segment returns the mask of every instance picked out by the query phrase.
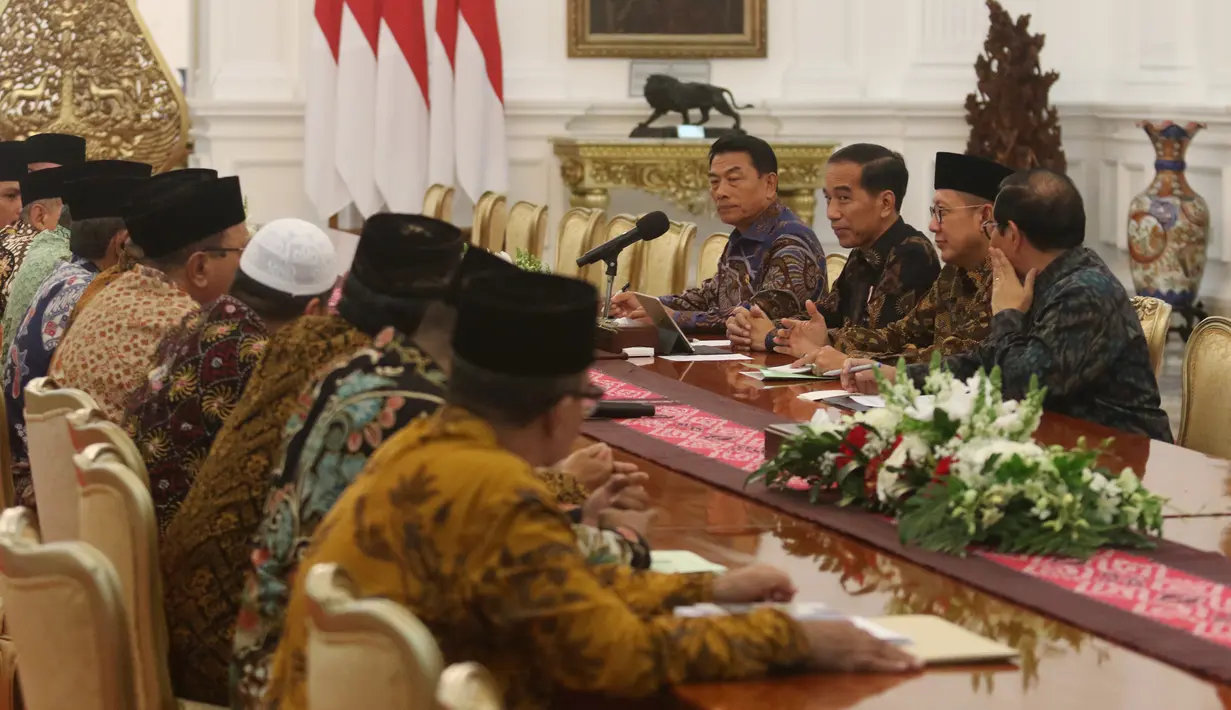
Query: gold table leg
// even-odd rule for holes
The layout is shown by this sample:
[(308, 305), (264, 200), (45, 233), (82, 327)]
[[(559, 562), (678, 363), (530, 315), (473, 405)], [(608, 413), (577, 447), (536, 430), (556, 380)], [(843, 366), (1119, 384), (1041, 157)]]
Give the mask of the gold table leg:
[(817, 200), (814, 188), (807, 187), (783, 190), (779, 192), (781, 201), (799, 217), (807, 226), (813, 226), (816, 214)]

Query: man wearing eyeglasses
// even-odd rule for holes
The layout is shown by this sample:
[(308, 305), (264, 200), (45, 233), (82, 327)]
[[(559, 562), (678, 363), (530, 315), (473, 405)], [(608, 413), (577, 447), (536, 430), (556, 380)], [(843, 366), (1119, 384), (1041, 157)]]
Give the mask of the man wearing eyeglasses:
[[(909, 178), (903, 156), (880, 145), (861, 143), (847, 146), (834, 153), (828, 161), (824, 189), (827, 216), (841, 246), (852, 250), (840, 275), (820, 302), (806, 302), (807, 313), (796, 317), (821, 321), (833, 328), (853, 326), (879, 328), (901, 319), (931, 287), (940, 269), (936, 253), (924, 235), (901, 218), (900, 213)], [(760, 307), (734, 309), (727, 322), (727, 334), (735, 347), (763, 350), (773, 349), (777, 327)]]
[(989, 239), (982, 225), (992, 217), (992, 205), (1001, 182), (1013, 172), (996, 162), (973, 156), (939, 151), (936, 161), (930, 228), (945, 265), (931, 289), (906, 316), (881, 328), (850, 327), (830, 330), (815, 316), (808, 320), (788, 320), (775, 336), (775, 351), (800, 357), (799, 364), (812, 364), (820, 371), (840, 368), (848, 356), (895, 362), (901, 357), (910, 362), (927, 362), (935, 350), (945, 355), (971, 350), (989, 331), (991, 273), (988, 259)]

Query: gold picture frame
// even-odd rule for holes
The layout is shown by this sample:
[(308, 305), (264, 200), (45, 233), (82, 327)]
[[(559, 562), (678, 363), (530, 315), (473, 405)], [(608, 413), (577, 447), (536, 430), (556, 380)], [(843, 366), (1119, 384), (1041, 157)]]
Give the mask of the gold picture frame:
[[(718, 25), (736, 13), (714, 13), (714, 0), (567, 0), (568, 40), (568, 56), (573, 58), (698, 59), (731, 58), (765, 58), (767, 54), (767, 28), (768, 0), (725, 0), (741, 6), (739, 31), (722, 31), (711, 33), (673, 32), (644, 32), (641, 28), (647, 25), (662, 26), (695, 22), (700, 18)], [(600, 16), (595, 11), (605, 9), (606, 13)], [(689, 12), (689, 4), (696, 7)], [(622, 24), (629, 30), (620, 29)]]

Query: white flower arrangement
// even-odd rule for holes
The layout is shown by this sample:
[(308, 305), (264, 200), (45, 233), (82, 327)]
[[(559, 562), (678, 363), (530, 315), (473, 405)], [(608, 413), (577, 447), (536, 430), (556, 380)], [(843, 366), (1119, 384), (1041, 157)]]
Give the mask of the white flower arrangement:
[(898, 516), (901, 539), (935, 550), (961, 554), (971, 545), (986, 545), (1005, 552), (1085, 556), (1104, 546), (1145, 547), (1161, 532), (1163, 499), (1147, 491), (1129, 468), (1115, 475), (1096, 464), (1102, 449), (1046, 447), (1032, 439), (1041, 419), (1044, 391), (1033, 381), (1024, 401), (1003, 400), (998, 369), (962, 380), (941, 369), (935, 357), (921, 393), (906, 377), (895, 383), (879, 382), (886, 407), (831, 420), (821, 411), (798, 435), (783, 442), (777, 455), (749, 478), (749, 483), (761, 481), (772, 487), (809, 492), (814, 503), (833, 493), (840, 505), (856, 504)]

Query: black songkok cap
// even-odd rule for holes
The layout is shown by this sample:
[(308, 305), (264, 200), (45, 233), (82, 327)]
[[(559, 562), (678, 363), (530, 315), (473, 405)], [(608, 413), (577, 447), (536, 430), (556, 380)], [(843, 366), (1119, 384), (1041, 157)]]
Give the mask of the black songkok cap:
[(125, 209), (132, 195), (148, 179), (143, 177), (127, 176), (99, 176), (70, 181), (65, 188), (64, 200), (69, 206), (73, 220), (80, 220), (122, 217)]
[(16, 182), (21, 180), (28, 172), (25, 146), (24, 142), (18, 141), (11, 142), (0, 142), (0, 182)]
[(239, 179), (233, 176), (188, 184), (161, 199), (146, 205), (142, 211), (136, 213), (132, 200), (123, 214), (130, 236), (148, 257), (155, 258), (166, 255), (200, 240), (246, 222)]
[(125, 214), (134, 216), (148, 210), (183, 187), (196, 183), (218, 179), (217, 170), (201, 168), (189, 168), (161, 173), (150, 177), (131, 196)]
[(467, 248), (450, 286), (448, 295), (445, 300), (451, 305), (457, 306), (464, 286), (470, 279), (481, 275), (507, 273), (518, 271), (518, 267), (491, 252), (476, 246), (472, 245)]
[(62, 166), (76, 165), (86, 161), (86, 138), (67, 134), (47, 133), (31, 136), (25, 140), (28, 164), (41, 163), (52, 163)]
[(470, 365), (495, 373), (514, 376), (551, 377), (580, 374), (593, 364), (597, 328), (595, 305), (598, 300), (597, 290), (587, 282), (557, 275), (534, 273), (517, 269), (512, 272), (482, 274), (467, 280), (462, 289), (453, 341), (455, 355)]
[(23, 207), (39, 200), (62, 198), (65, 184), (69, 178), (74, 177), (71, 167), (58, 167), (29, 172), (21, 178), (21, 192)]
[(103, 160), (87, 161), (70, 169), (68, 181), (79, 179), (99, 177), (126, 177), (147, 178), (152, 175), (153, 168), (149, 164), (133, 161), (107, 159)]
[(358, 281), (369, 291), (379, 295), (406, 298), (439, 298), (445, 296), (462, 256), (463, 242), (460, 230), (450, 223), (417, 214), (381, 213), (366, 219), (356, 250), (349, 277)]
[(945, 152), (936, 153), (934, 190), (953, 190), (968, 193), (994, 202), (999, 190), (1000, 183), (1015, 171), (996, 162), (975, 156)]

